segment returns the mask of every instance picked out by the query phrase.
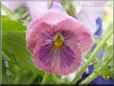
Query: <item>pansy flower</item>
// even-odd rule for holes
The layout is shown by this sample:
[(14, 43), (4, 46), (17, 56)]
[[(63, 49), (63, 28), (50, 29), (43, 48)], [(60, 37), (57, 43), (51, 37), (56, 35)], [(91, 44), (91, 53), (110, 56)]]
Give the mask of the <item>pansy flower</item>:
[(92, 47), (93, 43), (93, 39), (89, 28), (85, 25), (79, 21), (74, 18), (57, 11), (53, 10), (49, 10), (40, 17), (33, 21), (29, 24), (28, 29), (26, 35), (26, 40), (27, 46), (31, 52), (33, 57), (33, 60), (37, 67), (44, 71), (58, 74), (63, 75), (65, 75), (73, 72), (78, 69), (82, 61), (83, 57), (84, 54)]

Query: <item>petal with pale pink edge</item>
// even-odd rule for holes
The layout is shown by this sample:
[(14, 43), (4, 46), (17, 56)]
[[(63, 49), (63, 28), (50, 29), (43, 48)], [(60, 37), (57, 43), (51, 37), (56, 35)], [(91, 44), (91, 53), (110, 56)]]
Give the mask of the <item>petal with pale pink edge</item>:
[[(34, 30), (30, 30), (29, 33), (31, 34), (27, 34), (26, 37), (26, 42), (27, 46), (30, 50), (32, 53), (35, 47), (37, 43), (38, 44), (39, 44), (40, 47), (40, 43), (38, 43), (42, 41), (39, 40), (45, 39), (42, 35), (41, 37), (41, 33), (45, 32), (46, 31), (50, 31), (50, 33), (53, 29), (52, 30), (53, 26), (49, 26), (51, 25), (44, 23), (40, 23), (42, 24), (37, 24), (35, 28), (34, 26)], [(41, 43), (45, 43), (45, 41), (44, 41)], [(47, 37), (48, 37), (48, 36), (47, 35)], [(42, 37), (43, 37), (43, 38), (42, 39)]]
[(104, 13), (104, 7), (106, 3), (108, 0), (90, 0), (83, 2), (85, 1), (74, 0), (73, 3), (76, 7), (77, 9), (77, 7), (81, 7), (81, 9), (79, 13), (75, 13), (75, 15), (78, 19), (84, 23), (90, 28), (91, 28), (92, 33), (95, 33), (97, 29), (97, 27), (96, 22), (95, 22), (98, 17), (102, 17)]
[(81, 49), (83, 53), (85, 53), (89, 51), (93, 44), (93, 38), (89, 28), (79, 21), (71, 17), (71, 18), (66, 19), (60, 22), (55, 26), (58, 28), (63, 28), (67, 30), (70, 30), (77, 35), (77, 38), (75, 39), (72, 38), (72, 40), (68, 40), (68, 42), (67, 42), (69, 45), (73, 43), (76, 44), (78, 43), (80, 48)]
[(54, 10), (50, 10), (46, 12), (45, 12), (38, 18), (32, 21), (28, 26), (27, 31), (27, 35), (30, 29), (33, 30), (35, 26), (36, 27), (39, 23), (48, 23), (46, 24), (54, 25), (63, 20), (69, 17), (69, 16), (58, 11)]
[[(55, 25), (59, 22), (69, 17), (70, 16), (68, 16), (65, 14), (63, 14), (57, 11), (53, 10), (51, 10), (47, 11), (45, 14), (44, 12), (44, 16), (43, 14), (40, 18), (36, 18), (38, 19), (32, 21), (28, 26), (26, 34), (27, 45), (31, 51), (32, 51), (36, 43), (37, 39), (35, 35), (37, 34), (37, 35), (43, 30), (40, 28), (39, 27), (41, 23), (46, 23), (50, 25)], [(50, 27), (49, 28), (51, 27), (49, 26), (45, 26), (45, 25), (41, 27), (46, 28)]]

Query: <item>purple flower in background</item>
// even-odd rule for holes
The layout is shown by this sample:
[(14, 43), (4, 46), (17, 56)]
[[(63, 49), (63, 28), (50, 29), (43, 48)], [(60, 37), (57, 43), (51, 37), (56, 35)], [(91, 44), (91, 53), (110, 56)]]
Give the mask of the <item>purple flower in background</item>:
[(43, 15), (41, 14), (48, 10), (48, 6), (49, 0), (37, 0), (39, 1), (35, 0), (31, 1), (33, 0), (29, 1), (26, 1), (26, 4), (29, 11), (31, 15), (32, 19), (34, 19), (38, 17), (40, 17), (40, 15)]
[[(40, 15), (43, 15), (41, 14), (48, 10), (48, 7), (50, 0), (46, 0), (42, 1), (43, 0), (36, 1), (38, 0), (34, 1), (28, 1), (20, 0), (22, 1), (17, 0), (19, 1), (3, 1), (2, 4), (3, 4), (9, 8), (9, 9), (13, 11), (22, 6), (23, 6), (27, 7), (31, 15), (32, 19), (34, 19), (38, 17), (40, 17)], [(51, 8), (49, 9), (52, 9), (57, 10), (61, 12), (66, 13), (61, 4), (58, 0), (55, 0), (53, 3)]]
[(103, 12), (104, 9), (103, 8), (106, 2), (106, 0), (103, 0), (99, 1), (101, 0), (97, 1), (99, 0), (95, 1), (96, 0), (92, 1), (80, 1), (74, 0), (73, 3), (76, 8), (76, 9), (80, 8), (80, 11), (79, 12), (75, 12), (75, 14), (76, 18), (83, 22), (84, 23), (90, 28), (92, 29), (90, 30), (94, 33), (93, 34), (97, 31), (96, 19), (103, 16), (104, 14), (104, 10)]
[(90, 84), (93, 85), (91, 84), (102, 85), (114, 85), (114, 79), (110, 78), (107, 80), (102, 77), (103, 76), (99, 76), (93, 80)]
[[(27, 6), (29, 10), (32, 17), (32, 19), (34, 19), (40, 17), (40, 15), (44, 15), (42, 14), (47, 11), (48, 9), (49, 11), (48, 6), (50, 1), (49, 0), (45, 0), (43, 1), (29, 1), (25, 2), (27, 3)], [(58, 0), (54, 0), (52, 5), (50, 9), (56, 10), (61, 12), (65, 14), (67, 14), (63, 8), (61, 4)]]
[(85, 71), (82, 76), (78, 81), (77, 84), (78, 84), (85, 79), (88, 75), (92, 73), (94, 69), (93, 66), (94, 65), (90, 65), (88, 68), (87, 73)]
[(96, 24), (98, 25), (98, 29), (97, 30), (94, 34), (100, 36), (102, 33), (102, 28), (103, 30), (102, 25), (102, 20), (99, 16), (96, 20)]
[(96, 57), (97, 58), (99, 58), (103, 56), (105, 52), (104, 50), (100, 50)]
[(5, 0), (7, 1), (3, 0), (2, 3), (3, 4), (9, 8), (9, 9), (13, 11), (18, 8), (22, 6), (25, 6), (25, 0)]
[(62, 4), (58, 1), (60, 0), (54, 0), (53, 4), (51, 8), (52, 9), (57, 10), (63, 13), (67, 14), (65, 10), (63, 9)]

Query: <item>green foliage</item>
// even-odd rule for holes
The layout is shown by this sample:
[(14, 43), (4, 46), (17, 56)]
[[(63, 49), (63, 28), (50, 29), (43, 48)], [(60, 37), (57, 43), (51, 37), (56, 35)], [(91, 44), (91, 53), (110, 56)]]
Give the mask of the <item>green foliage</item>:
[(71, 0), (61, 0), (61, 3), (63, 7), (68, 14), (68, 15), (73, 16), (74, 16), (74, 15), (76, 11), (76, 9), (74, 5), (73, 5)]
[[(23, 83), (26, 78), (29, 77), (28, 80), (32, 78), (30, 77), (34, 78), (31, 76), (37, 77), (37, 75), (41, 75), (41, 77), (43, 73), (36, 68), (32, 61), (31, 55), (28, 51), (26, 47), (25, 35), (26, 33), (26, 27), (24, 26), (20, 23), (16, 21), (14, 21), (9, 18), (5, 16), (3, 16), (2, 19), (2, 54), (3, 54), (2, 56), (3, 60), (2, 64), (4, 64), (3, 66), (2, 66), (5, 74), (2, 75), (4, 75), (3, 79), (4, 83), (7, 81), (6, 78), (6, 76), (8, 80), (9, 74), (8, 76), (7, 72), (11, 72), (10, 73), (11, 78), (9, 83), (15, 83), (15, 84), (19, 83)], [(7, 61), (8, 63), (8, 68), (6, 68), (5, 63), (3, 62)]]
[[(105, 52), (103, 56), (98, 58), (94, 61), (94, 69), (95, 67), (94, 71), (99, 71), (102, 73), (100, 75), (102, 76), (107, 75), (112, 78), (114, 78), (113, 73), (114, 75), (113, 70), (114, 72), (113, 68), (114, 70), (113, 61), (113, 45), (106, 44), (104, 47), (104, 50), (103, 51)], [(110, 44), (112, 41), (111, 39)], [(101, 63), (102, 63), (102, 64), (101, 65)]]
[[(114, 72), (113, 57), (113, 42), (112, 38), (113, 34), (113, 29), (111, 28), (110, 30), (103, 39), (102, 41), (101, 39), (101, 43), (97, 45), (97, 46), (93, 52), (94, 53), (98, 54), (98, 52), (100, 52), (102, 50), (106, 53), (102, 54), (104, 55), (98, 58), (94, 59), (93, 58), (94, 68), (94, 72), (84, 79), (80, 84), (88, 84), (89, 83), (96, 78), (96, 77), (101, 76), (106, 79), (106, 80), (110, 78), (114, 78)], [(92, 56), (91, 54), (90, 58)], [(95, 55), (94, 58), (96, 57)], [(95, 51), (96, 50), (98, 51)]]
[(8, 17), (6, 16), (2, 16), (2, 29), (3, 33), (6, 32), (25, 32), (26, 31), (26, 27), (24, 26), (20, 23), (16, 21), (12, 20)]
[[(0, 65), (0, 85), (2, 82), (2, 65)], [(2, 64), (1, 52), (0, 55), (0, 64)], [(1, 50), (1, 46), (0, 48)]]

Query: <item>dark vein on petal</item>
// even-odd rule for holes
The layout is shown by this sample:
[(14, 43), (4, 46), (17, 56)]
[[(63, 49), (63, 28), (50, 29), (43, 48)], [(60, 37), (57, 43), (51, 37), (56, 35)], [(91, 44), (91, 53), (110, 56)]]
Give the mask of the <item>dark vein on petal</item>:
[(60, 56), (61, 60), (61, 63), (62, 67), (66, 67), (65, 66), (62, 56), (62, 49), (60, 49), (60, 53), (61, 57)]
[[(52, 49), (51, 45), (50, 47), (46, 45), (45, 45), (41, 47), (39, 51), (39, 54), (40, 60), (43, 60), (45, 55), (46, 56), (50, 53), (50, 52)], [(46, 47), (45, 48), (45, 46), (46, 46)], [(47, 59), (48, 58), (46, 58), (46, 59)]]
[(65, 31), (64, 30), (63, 35), (65, 39), (65, 40), (72, 39), (70, 38), (75, 37), (74, 33), (70, 31)]
[(46, 58), (48, 58), (43, 60), (43, 61), (45, 65), (45, 66), (49, 66), (49, 68), (51, 64), (50, 60), (51, 62), (52, 56), (51, 58), (52, 52), (48, 53), (48, 56), (43, 57)]
[[(67, 63), (70, 66), (70, 63), (72, 63), (72, 61), (73, 59), (70, 58), (70, 56), (68, 56), (68, 54), (66, 52), (65, 53), (63, 48), (63, 53), (64, 55), (63, 54), (65, 60)], [(72, 56), (71, 56), (72, 57)]]
[[(65, 50), (65, 48), (64, 48), (65, 46), (62, 48), (62, 51), (61, 51), (61, 61), (65, 68), (67, 65), (70, 66), (73, 61), (74, 57), (72, 54), (75, 54), (71, 50), (70, 48), (67, 48), (67, 50)], [(64, 62), (63, 62), (63, 59), (64, 59)], [(69, 51), (67, 52), (67, 51)], [(73, 57), (71, 58), (71, 57)], [(69, 52), (70, 52), (70, 53)], [(68, 54), (69, 53), (69, 54)]]
[(46, 31), (42, 33), (42, 37), (43, 36), (48, 39), (53, 39), (54, 35), (54, 32), (50, 31), (51, 32), (48, 31)]

